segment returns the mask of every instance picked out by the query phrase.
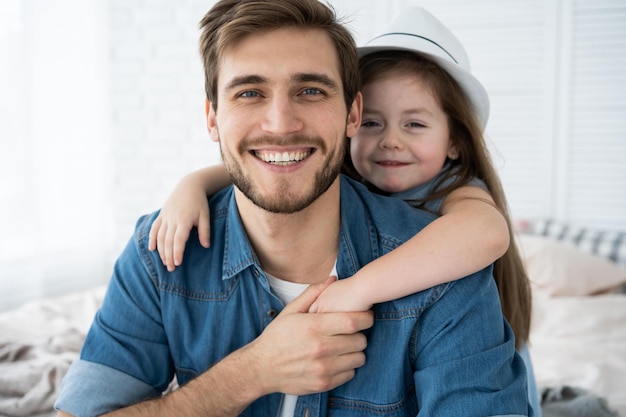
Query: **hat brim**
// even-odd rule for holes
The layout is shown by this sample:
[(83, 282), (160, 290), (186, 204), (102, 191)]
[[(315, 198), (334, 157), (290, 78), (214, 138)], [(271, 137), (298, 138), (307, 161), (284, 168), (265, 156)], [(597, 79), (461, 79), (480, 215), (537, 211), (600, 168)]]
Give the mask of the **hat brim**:
[(469, 72), (465, 70), (456, 63), (451, 55), (447, 54), (445, 50), (438, 45), (429, 40), (412, 35), (402, 34), (387, 34), (387, 35), (376, 38), (371, 41), (366, 45), (358, 48), (358, 53), (361, 58), (374, 52), (394, 50), (403, 51), (408, 51), (426, 55), (442, 67), (454, 78), (464, 91), (471, 103), (478, 122), (484, 131), (488, 120), (490, 107), (488, 94), (480, 81)]

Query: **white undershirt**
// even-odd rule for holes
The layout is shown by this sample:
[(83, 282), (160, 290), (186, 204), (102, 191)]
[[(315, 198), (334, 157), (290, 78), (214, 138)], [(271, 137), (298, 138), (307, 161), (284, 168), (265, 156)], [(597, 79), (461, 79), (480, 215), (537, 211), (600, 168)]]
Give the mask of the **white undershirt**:
[[(305, 291), (309, 284), (294, 283), (277, 278), (266, 273), (269, 284), (273, 291), (283, 303), (285, 305), (292, 301)], [(284, 394), (279, 415), (279, 417), (293, 417), (298, 398), (297, 395)], [(331, 275), (337, 276), (336, 267), (336, 262), (330, 274)]]

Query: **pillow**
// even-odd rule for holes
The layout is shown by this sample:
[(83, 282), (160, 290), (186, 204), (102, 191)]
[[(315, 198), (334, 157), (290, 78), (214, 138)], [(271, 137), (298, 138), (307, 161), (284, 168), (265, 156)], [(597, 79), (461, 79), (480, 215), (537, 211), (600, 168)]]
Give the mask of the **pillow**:
[(603, 257), (620, 265), (621, 267), (626, 268), (626, 231), (617, 229), (611, 230), (606, 230), (589, 227), (585, 227), (553, 219), (536, 219), (532, 220), (518, 220), (515, 225), (517, 231), (527, 234), (540, 235), (550, 237), (556, 240), (565, 241), (588, 253), (592, 253)]
[(542, 292), (552, 296), (581, 296), (592, 295), (616, 288), (626, 281), (626, 271), (616, 264), (597, 255), (585, 252), (572, 245), (562, 241), (558, 241), (544, 236), (522, 234), (515, 237), (520, 247), (520, 253), (525, 264), (533, 290)]

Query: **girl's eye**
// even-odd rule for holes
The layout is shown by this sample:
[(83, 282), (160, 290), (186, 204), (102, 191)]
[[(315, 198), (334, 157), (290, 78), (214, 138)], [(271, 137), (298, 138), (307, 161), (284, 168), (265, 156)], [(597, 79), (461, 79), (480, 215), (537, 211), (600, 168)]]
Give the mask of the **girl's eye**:
[(406, 124), (408, 125), (407, 126), (411, 128), (420, 128), (427, 127), (423, 124), (418, 122), (410, 122)]
[(361, 127), (369, 128), (376, 127), (380, 126), (381, 125), (377, 122), (375, 121), (371, 121), (367, 120), (369, 121), (364, 121), (361, 123)]

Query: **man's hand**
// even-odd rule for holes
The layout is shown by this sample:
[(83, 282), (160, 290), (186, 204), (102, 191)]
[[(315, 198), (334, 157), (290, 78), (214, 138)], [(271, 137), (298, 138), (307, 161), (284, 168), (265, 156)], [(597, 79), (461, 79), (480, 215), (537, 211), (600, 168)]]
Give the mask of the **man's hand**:
[(366, 337), (360, 332), (373, 326), (373, 315), (371, 311), (362, 312), (310, 314), (308, 310), (321, 292), (335, 280), (331, 277), (326, 283), (311, 286), (283, 310), (256, 340), (245, 347), (253, 359), (250, 363), (265, 394), (276, 392), (299, 395), (328, 391), (352, 379), (356, 369), (365, 363), (365, 356), (363, 352), (367, 345)]
[[(106, 415), (126, 417), (183, 415), (238, 416), (250, 403), (264, 395), (277, 392), (299, 395), (328, 391), (352, 379), (356, 369), (365, 363), (364, 349), (368, 343), (361, 331), (374, 325), (372, 311), (343, 313), (307, 313), (310, 307), (317, 297), (334, 279), (330, 278), (326, 283), (311, 286), (281, 312), (256, 340), (226, 357), (200, 376), (171, 394), (156, 400), (143, 402)], [(68, 414), (59, 412), (56, 417), (72, 417)]]

